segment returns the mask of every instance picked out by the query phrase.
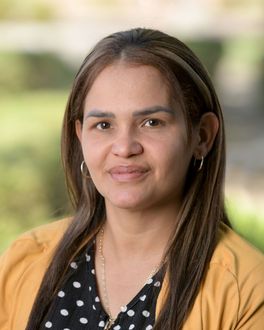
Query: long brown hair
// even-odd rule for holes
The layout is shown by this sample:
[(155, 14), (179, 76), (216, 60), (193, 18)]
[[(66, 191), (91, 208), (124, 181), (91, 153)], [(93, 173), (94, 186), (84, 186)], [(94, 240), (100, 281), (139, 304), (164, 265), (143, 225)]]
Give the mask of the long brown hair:
[(84, 100), (98, 74), (108, 65), (121, 60), (134, 65), (149, 65), (158, 69), (166, 78), (172, 97), (180, 101), (186, 120), (189, 136), (203, 114), (207, 112), (213, 112), (219, 119), (219, 129), (212, 148), (207, 156), (201, 171), (197, 171), (191, 162), (188, 171), (184, 192), (184, 197), (179, 218), (175, 224), (174, 234), (170, 242), (166, 257), (166, 264), (169, 283), (169, 289), (163, 306), (154, 326), (156, 330), (170, 330), (181, 329), (193, 305), (202, 281), (205, 275), (217, 241), (217, 234), (220, 221), (229, 224), (224, 207), (223, 188), (225, 165), (225, 144), (224, 127), (221, 109), (218, 99), (211, 81), (206, 71), (197, 57), (186, 45), (177, 39), (159, 31), (147, 29), (138, 28), (127, 31), (115, 33), (101, 40), (85, 59), (75, 78), (66, 109), (63, 123), (62, 138), (62, 158), (71, 199), (76, 212), (70, 226), (59, 243), (49, 267), (44, 277), (31, 312), (27, 328), (31, 330), (38, 329), (60, 285), (65, 281), (67, 267), (75, 255), (86, 246), (87, 238), (95, 235), (105, 219), (105, 211), (104, 200), (97, 190), (92, 181), (81, 176), (80, 165), (83, 159), (82, 152), (75, 130), (76, 119), (82, 121)]

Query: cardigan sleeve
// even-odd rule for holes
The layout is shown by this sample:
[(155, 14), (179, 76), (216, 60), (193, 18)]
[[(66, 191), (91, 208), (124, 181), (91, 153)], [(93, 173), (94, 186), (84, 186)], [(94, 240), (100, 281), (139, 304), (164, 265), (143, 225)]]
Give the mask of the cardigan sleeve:
[(254, 330), (260, 330), (264, 329), (264, 262), (260, 263), (253, 269), (246, 274), (245, 278), (241, 281), (239, 294), (240, 298), (239, 312), (238, 317), (238, 323), (235, 330), (245, 330), (249, 329)]
[(21, 292), (24, 292), (23, 288), (26, 283), (25, 281), (33, 280), (30, 287), (34, 287), (34, 277), (26, 279), (25, 276), (32, 264), (40, 255), (43, 247), (39, 246), (31, 237), (25, 237), (17, 239), (10, 247), (0, 258), (0, 329), (4, 330), (4, 329), (8, 330), (15, 329), (13, 322), (20, 310), (24, 312), (24, 321), (22, 324), (26, 322), (26, 319), (30, 311), (30, 309), (33, 299), (32, 294), (30, 297), (30, 292), (24, 296), (23, 306), (18, 310), (17, 303), (20, 298)]
[(203, 286), (200, 298), (200, 308), (202, 319), (202, 329), (229, 330), (262, 330), (264, 323), (264, 264), (262, 263), (244, 273), (242, 277), (238, 277), (228, 269), (218, 264), (212, 264), (210, 268), (210, 273), (207, 277), (206, 281)]
[(209, 267), (192, 309), (183, 327), (184, 330), (202, 329), (205, 330), (264, 330), (264, 258), (262, 253), (257, 250), (230, 229), (227, 228), (223, 233), (215, 250), (209, 265)]
[(0, 330), (16, 330), (25, 328), (37, 293), (46, 270), (48, 267), (56, 246), (69, 224), (70, 218), (57, 221), (36, 228), (20, 236), (7, 250), (0, 258)]

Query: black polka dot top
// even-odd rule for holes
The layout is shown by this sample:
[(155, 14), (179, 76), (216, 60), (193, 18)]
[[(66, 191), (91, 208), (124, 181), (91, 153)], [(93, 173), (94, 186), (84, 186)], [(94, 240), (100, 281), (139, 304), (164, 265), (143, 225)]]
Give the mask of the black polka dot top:
[(60, 330), (102, 330), (106, 329), (117, 330), (149, 330), (153, 328), (155, 321), (155, 312), (157, 299), (161, 286), (164, 275), (164, 270), (160, 269), (155, 275), (148, 280), (144, 286), (138, 293), (126, 306), (122, 306), (118, 315), (114, 323), (109, 328), (108, 323), (109, 317), (102, 306), (100, 300), (98, 293), (95, 274), (95, 242), (92, 242), (86, 251), (78, 257), (75, 261), (71, 263), (66, 282), (60, 289), (41, 325), (41, 330), (53, 329)]

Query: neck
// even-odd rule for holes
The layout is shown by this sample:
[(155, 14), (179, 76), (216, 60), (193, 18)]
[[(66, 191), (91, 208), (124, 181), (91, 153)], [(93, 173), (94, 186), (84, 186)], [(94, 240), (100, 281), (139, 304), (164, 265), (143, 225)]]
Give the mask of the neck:
[(175, 224), (177, 216), (177, 213), (174, 207), (156, 210), (156, 209), (133, 212), (126, 210), (122, 210), (114, 208), (106, 204), (106, 221), (104, 229), (104, 242), (105, 250), (111, 257), (115, 256), (119, 261), (141, 259), (142, 261), (146, 259), (161, 260), (166, 248)]

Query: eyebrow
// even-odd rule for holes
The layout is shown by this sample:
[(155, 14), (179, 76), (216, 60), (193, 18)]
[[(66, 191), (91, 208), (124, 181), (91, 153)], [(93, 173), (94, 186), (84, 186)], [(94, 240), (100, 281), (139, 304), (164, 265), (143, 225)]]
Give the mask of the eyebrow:
[[(151, 107), (135, 111), (132, 114), (133, 117), (137, 117), (149, 115), (154, 114), (160, 112), (164, 112), (168, 113), (173, 116), (175, 115), (175, 112), (170, 108), (162, 106), (155, 106)], [(86, 119), (90, 117), (103, 118), (114, 118), (116, 117), (114, 113), (112, 112), (105, 112), (98, 109), (93, 109), (86, 114), (84, 119)]]
[(90, 111), (85, 115), (85, 119), (86, 119), (90, 117), (105, 118), (103, 117), (113, 118), (115, 117), (114, 113), (110, 112), (105, 112), (98, 109), (95, 109)]

